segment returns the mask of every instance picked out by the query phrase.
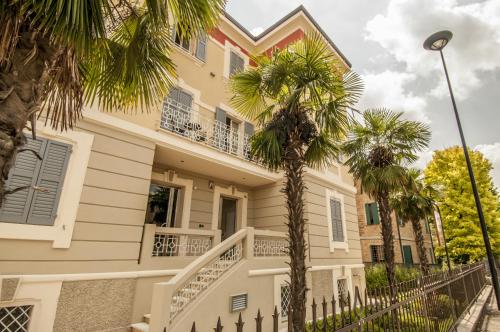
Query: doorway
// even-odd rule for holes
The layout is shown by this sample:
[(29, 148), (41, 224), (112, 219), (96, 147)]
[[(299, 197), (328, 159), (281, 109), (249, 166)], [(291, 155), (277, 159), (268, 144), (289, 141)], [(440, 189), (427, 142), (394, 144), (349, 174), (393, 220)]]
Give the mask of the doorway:
[(224, 197), (221, 197), (220, 215), (220, 219), (221, 239), (223, 241), (232, 235), (236, 232), (237, 218), (237, 201), (238, 200)]

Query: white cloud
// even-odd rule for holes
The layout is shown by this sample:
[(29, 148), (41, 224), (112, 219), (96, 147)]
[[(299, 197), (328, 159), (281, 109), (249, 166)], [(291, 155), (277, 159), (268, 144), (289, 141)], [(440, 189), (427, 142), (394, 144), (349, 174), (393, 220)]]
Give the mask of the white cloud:
[(428, 149), (424, 151), (423, 150), (420, 154), (419, 152), (419, 159), (411, 166), (422, 170), (424, 170), (425, 169), (428, 163), (432, 160), (434, 151)]
[(411, 92), (405, 92), (405, 86), (416, 79), (416, 75), (413, 74), (386, 70), (380, 73), (369, 73), (362, 76), (365, 86), (365, 90), (359, 105), (361, 109), (369, 108), (384, 107), (390, 108), (394, 111), (404, 111), (409, 119), (416, 120), (429, 123), (429, 119), (424, 112), (427, 103), (424, 97), (416, 96)]
[(437, 76), (435, 85), (429, 90), (430, 96), (445, 97), (447, 93), (440, 60), (438, 53), (432, 53), (423, 49), (422, 44), (426, 37), (432, 33), (444, 29), (451, 30), (454, 34), (454, 38), (445, 50), (445, 54), (453, 86), (458, 98), (467, 98), (473, 90), (481, 87), (481, 82), (477, 75), (482, 71), (488, 71), (500, 69), (500, 0), (486, 0), (478, 3), (460, 4), (455, 0), (391, 0), (386, 13), (377, 15), (365, 25), (366, 39), (379, 43), (384, 48), (398, 61), (405, 64), (407, 71), (425, 77)]
[(491, 173), (494, 182), (497, 187), (500, 188), (500, 142), (490, 144), (483, 144), (475, 146), (475, 150), (480, 151), (493, 165), (493, 169)]

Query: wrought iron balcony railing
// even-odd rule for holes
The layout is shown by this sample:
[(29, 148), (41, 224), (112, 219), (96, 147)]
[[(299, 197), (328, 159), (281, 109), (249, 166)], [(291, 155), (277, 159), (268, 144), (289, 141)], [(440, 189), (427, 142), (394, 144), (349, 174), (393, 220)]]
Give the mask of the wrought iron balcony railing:
[(209, 117), (204, 116), (198, 112), (170, 98), (166, 98), (163, 105), (160, 127), (164, 129), (199, 143), (203, 144), (232, 155), (249, 160), (251, 156), (250, 151), (249, 136), (241, 133), (240, 131), (230, 127), (226, 124)]

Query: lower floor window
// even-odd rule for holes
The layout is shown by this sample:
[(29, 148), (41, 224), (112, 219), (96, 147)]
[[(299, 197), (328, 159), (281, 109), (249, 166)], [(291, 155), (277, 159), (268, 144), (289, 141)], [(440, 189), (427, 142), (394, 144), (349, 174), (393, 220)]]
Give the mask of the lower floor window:
[(288, 319), (288, 314), (290, 302), (291, 293), (290, 286), (287, 284), (281, 284), (280, 299), (281, 315), (284, 320)]
[(385, 261), (384, 257), (383, 246), (379, 245), (371, 245), (370, 248), (372, 262), (376, 263)]
[(339, 305), (347, 305), (348, 297), (347, 283), (347, 279), (343, 278), (344, 279), (337, 279), (337, 283), (338, 297)]
[(29, 329), (29, 327), (33, 305), (26, 305), (24, 306), (20, 306), (0, 307), (0, 331), (11, 332), (27, 332)]

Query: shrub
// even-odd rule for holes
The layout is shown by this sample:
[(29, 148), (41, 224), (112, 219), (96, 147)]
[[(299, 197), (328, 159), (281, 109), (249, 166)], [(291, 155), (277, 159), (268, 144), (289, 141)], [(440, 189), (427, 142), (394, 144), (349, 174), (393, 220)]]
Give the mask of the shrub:
[[(365, 276), (368, 289), (374, 289), (388, 286), (387, 276), (386, 269), (384, 264), (378, 264), (365, 268)], [(420, 276), (420, 272), (417, 268), (401, 266), (397, 266), (395, 272), (396, 282), (403, 282), (411, 280), (416, 279)]]

